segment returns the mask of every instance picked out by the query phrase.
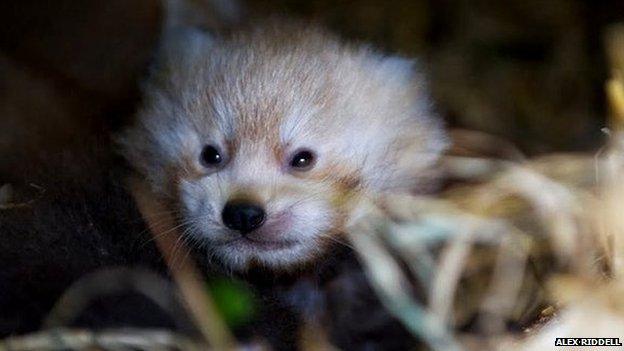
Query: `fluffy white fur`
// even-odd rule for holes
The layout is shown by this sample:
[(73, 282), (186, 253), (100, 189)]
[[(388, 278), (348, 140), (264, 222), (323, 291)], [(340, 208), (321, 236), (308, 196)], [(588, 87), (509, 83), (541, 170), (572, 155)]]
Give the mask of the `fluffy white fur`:
[[(143, 105), (138, 114), (138, 122), (123, 134), (121, 141), (125, 156), (156, 193), (169, 200), (173, 208), (180, 211), (186, 234), (205, 245), (208, 254), (215, 256), (229, 268), (242, 270), (252, 262), (275, 268), (289, 267), (316, 257), (333, 241), (340, 240), (339, 234), (357, 207), (359, 195), (377, 196), (389, 191), (410, 191), (447, 145), (441, 126), (432, 112), (424, 80), (411, 60), (382, 54), (364, 46), (349, 45), (314, 27), (280, 23), (269, 23), (223, 38), (215, 38), (191, 29), (166, 36), (160, 60), (145, 87)], [(227, 200), (237, 196), (250, 197), (265, 205), (268, 221), (253, 237), (271, 244), (259, 245), (239, 238), (239, 234), (228, 229), (221, 223), (221, 211)], [(319, 160), (309, 172), (293, 172), (287, 168), (292, 153), (301, 148), (313, 150)], [(199, 163), (201, 149), (209, 143), (222, 149), (227, 161), (221, 169), (208, 169)]]

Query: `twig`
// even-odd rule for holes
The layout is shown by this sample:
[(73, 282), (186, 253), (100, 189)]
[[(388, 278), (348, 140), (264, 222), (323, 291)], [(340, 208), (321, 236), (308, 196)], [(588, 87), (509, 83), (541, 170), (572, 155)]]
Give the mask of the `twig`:
[[(155, 215), (164, 212), (165, 205), (161, 203), (145, 184), (135, 178), (131, 184), (133, 194), (140, 210), (148, 225), (176, 283), (179, 287), (188, 309), (198, 326), (199, 330), (211, 346), (218, 350), (232, 350), (235, 344), (233, 339), (218, 313), (207, 290), (202, 282), (201, 275), (189, 257), (189, 249), (181, 243), (175, 243), (181, 233), (173, 231), (172, 235), (160, 235), (174, 227), (174, 221), (165, 214), (159, 216)], [(154, 218), (160, 218), (156, 222)]]
[(208, 346), (193, 341), (186, 337), (165, 330), (131, 329), (112, 330), (97, 332), (79, 329), (54, 329), (21, 336), (10, 337), (0, 341), (0, 351), (50, 351), (73, 350), (92, 350), (96, 348), (102, 350), (114, 350), (127, 349), (152, 351), (165, 350), (206, 351)]

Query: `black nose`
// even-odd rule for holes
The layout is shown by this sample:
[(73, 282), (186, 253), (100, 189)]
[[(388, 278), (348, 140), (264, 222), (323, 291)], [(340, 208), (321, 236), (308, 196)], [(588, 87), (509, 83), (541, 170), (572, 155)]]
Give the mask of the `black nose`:
[(222, 214), (223, 223), (229, 228), (240, 232), (244, 234), (249, 232), (259, 227), (263, 224), (265, 217), (265, 213), (263, 208), (251, 203), (243, 202), (228, 202), (223, 209)]

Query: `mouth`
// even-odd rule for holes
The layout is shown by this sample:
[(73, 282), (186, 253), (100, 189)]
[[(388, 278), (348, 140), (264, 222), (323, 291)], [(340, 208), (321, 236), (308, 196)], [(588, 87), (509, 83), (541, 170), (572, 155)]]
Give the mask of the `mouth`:
[(260, 240), (247, 237), (240, 237), (238, 238), (227, 242), (227, 246), (234, 246), (238, 248), (267, 251), (272, 251), (283, 250), (291, 248), (297, 245), (297, 242), (293, 241), (281, 240)]

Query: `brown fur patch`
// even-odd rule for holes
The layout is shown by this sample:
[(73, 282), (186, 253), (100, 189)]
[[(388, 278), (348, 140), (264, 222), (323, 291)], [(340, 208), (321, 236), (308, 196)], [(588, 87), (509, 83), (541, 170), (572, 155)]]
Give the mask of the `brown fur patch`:
[(201, 178), (207, 174), (206, 170), (199, 164), (198, 156), (194, 153), (189, 151), (185, 153), (182, 160), (182, 164), (178, 167), (173, 167), (172, 173), (173, 171), (177, 180), (182, 178), (195, 180)]
[(260, 197), (256, 195), (253, 189), (245, 188), (238, 188), (233, 190), (227, 202), (248, 202), (258, 204), (263, 204), (264, 202)]

